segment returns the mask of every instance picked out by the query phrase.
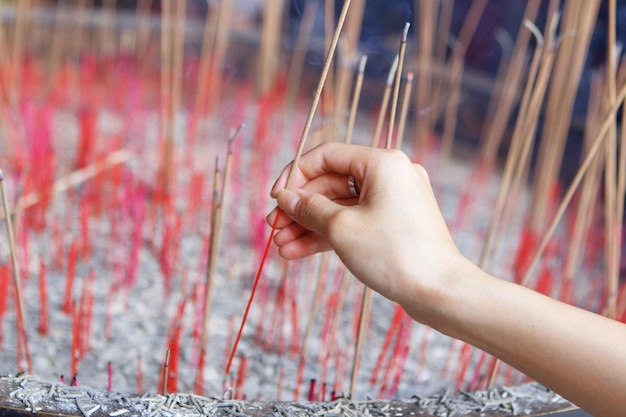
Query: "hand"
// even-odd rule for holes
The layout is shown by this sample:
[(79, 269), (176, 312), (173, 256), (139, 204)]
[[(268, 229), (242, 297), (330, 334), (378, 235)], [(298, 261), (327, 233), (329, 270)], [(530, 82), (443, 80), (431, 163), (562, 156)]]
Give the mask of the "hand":
[[(274, 240), (284, 258), (295, 259), (330, 249), (334, 250), (352, 273), (365, 284), (390, 299), (400, 303), (416, 320), (425, 321), (420, 306), (416, 306), (416, 300), (432, 299), (433, 291), (439, 291), (445, 277), (458, 261), (465, 260), (460, 254), (451, 238), (434, 196), (426, 171), (420, 165), (412, 164), (404, 153), (394, 150), (387, 150), (328, 142), (302, 155), (289, 190), (284, 190), (290, 165), (283, 170), (271, 191), (284, 215), (279, 219)], [(357, 199), (349, 191), (347, 177), (352, 174), (360, 187), (360, 195)], [(277, 214), (276, 208), (267, 218), (271, 225)]]

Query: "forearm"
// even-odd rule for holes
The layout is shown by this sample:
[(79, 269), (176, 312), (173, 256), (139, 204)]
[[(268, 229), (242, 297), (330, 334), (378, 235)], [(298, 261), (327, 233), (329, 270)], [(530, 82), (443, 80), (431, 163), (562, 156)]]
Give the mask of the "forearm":
[(438, 315), (433, 317), (432, 325), (450, 336), (464, 340), (503, 360), (597, 416), (623, 415), (626, 410), (626, 326), (613, 320), (564, 304), (522, 287), (493, 277), (472, 266), (465, 266), (462, 273), (447, 277), (448, 283), (436, 298), (440, 303)]

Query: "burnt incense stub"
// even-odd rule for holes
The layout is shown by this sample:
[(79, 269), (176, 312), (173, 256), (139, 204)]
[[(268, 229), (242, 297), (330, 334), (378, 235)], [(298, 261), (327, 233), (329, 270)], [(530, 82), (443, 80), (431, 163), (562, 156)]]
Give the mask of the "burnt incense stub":
[(536, 383), (506, 388), (495, 388), (487, 391), (465, 392), (455, 394), (447, 393), (439, 396), (417, 397), (406, 400), (380, 401), (353, 401), (343, 398), (330, 402), (253, 402), (228, 400), (216, 397), (205, 397), (183, 393), (163, 395), (151, 394), (127, 394), (110, 391), (97, 391), (86, 388), (66, 386), (60, 383), (47, 383), (25, 375), (19, 377), (7, 376), (0, 378), (0, 416), (48, 415), (94, 417), (137, 416), (252, 416), (302, 416), (399, 417), (403, 416), (420, 417), (436, 416), (441, 417), (466, 416), (472, 417), (521, 416), (541, 416), (572, 409), (572, 405), (561, 397)]

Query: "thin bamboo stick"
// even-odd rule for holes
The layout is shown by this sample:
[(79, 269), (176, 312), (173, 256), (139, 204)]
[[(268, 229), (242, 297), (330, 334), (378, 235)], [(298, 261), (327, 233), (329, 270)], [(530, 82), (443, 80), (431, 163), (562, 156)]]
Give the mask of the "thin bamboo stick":
[(208, 100), (209, 84), (211, 77), (212, 59), (215, 47), (216, 31), (219, 12), (219, 5), (222, 4), (218, 2), (217, 11), (215, 10), (212, 2), (209, 2), (206, 16), (204, 26), (202, 45), (198, 75), (198, 86), (195, 98), (195, 110), (199, 116), (204, 113), (206, 104)]
[(444, 128), (442, 136), (441, 155), (442, 160), (448, 160), (451, 154), (453, 145), (461, 91), (462, 79), (464, 68), (464, 59), (465, 53), (461, 44), (457, 43), (453, 53), (451, 66), (449, 87), (450, 91), (450, 96), (447, 101), (445, 116)]
[[(595, 212), (595, 205), (599, 188), (599, 176), (601, 172), (602, 161), (596, 156), (592, 163), (581, 187), (580, 195), (571, 238), (565, 262), (564, 273), (565, 284), (572, 281), (577, 271), (579, 271), (582, 263), (582, 253), (586, 243), (592, 219)], [(598, 127), (596, 121), (600, 115), (601, 96), (603, 92), (602, 82), (600, 80), (600, 74), (597, 72), (592, 75), (590, 94), (587, 111), (587, 119), (585, 125), (584, 153), (588, 152), (593, 137)], [(574, 300), (563, 300), (569, 302)]]
[(314, 20), (317, 10), (318, 1), (309, 2), (306, 2), (305, 9), (296, 40), (289, 68), (287, 81), (286, 96), (286, 110), (294, 109), (299, 90), (299, 86), (301, 81), (305, 60), (310, 42), (312, 32), (314, 25)]
[(398, 131), (396, 141), (396, 149), (401, 149), (402, 147), (405, 129), (408, 116), (408, 112), (410, 107), (411, 95), (414, 78), (413, 72), (409, 72), (407, 75), (407, 79), (404, 92), (402, 103), (401, 112), (398, 125)]
[[(127, 162), (132, 159), (132, 154), (127, 150), (123, 149), (112, 153), (108, 156), (83, 168), (58, 179), (52, 185), (51, 194), (56, 194), (61, 193), (94, 177), (105, 171), (123, 163)], [(37, 191), (35, 191), (24, 195), (19, 199), (16, 205), (15, 211), (10, 214), (13, 214), (19, 210), (23, 210), (38, 203), (42, 198)], [(0, 216), (1, 219), (5, 216)]]
[[(416, 113), (428, 106), (431, 99), (432, 84), (434, 78), (432, 72), (435, 43), (434, 39), (435, 37), (437, 18), (437, 12), (436, 1), (430, 0), (422, 1), (416, 0), (414, 6), (417, 20), (415, 34), (417, 38), (418, 52), (417, 92), (416, 101)], [(432, 126), (429, 121), (434, 121), (434, 117), (421, 118), (417, 117), (415, 128), (418, 150), (422, 153), (426, 151), (426, 142)], [(443, 19), (451, 18), (451, 5), (451, 1), (441, 5)], [(445, 35), (440, 34), (447, 39), (450, 20), (446, 22), (440, 22), (443, 26), (447, 26)], [(443, 54), (441, 63), (445, 62), (445, 49), (438, 51)]]
[(259, 90), (260, 94), (265, 94), (273, 87), (278, 70), (278, 66), (280, 54), (280, 34), (282, 29), (281, 18), (284, 7), (284, 0), (266, 1), (263, 10), (263, 23), (261, 37), (261, 42), (259, 56), (257, 65), (258, 69)]
[[(616, 217), (618, 205), (617, 200), (617, 185), (616, 181), (617, 171), (615, 156), (617, 152), (617, 129), (615, 119), (608, 130), (605, 148), (606, 153), (605, 166), (605, 239), (606, 273), (606, 297), (607, 301), (606, 310), (606, 315), (611, 318), (616, 319), (616, 300), (619, 287), (619, 261), (621, 245), (617, 239), (622, 234), (616, 229), (619, 223)], [(607, 101), (608, 107), (614, 106), (616, 102), (616, 76), (618, 63), (616, 53), (616, 5), (615, 0), (609, 0), (608, 5), (607, 63), (606, 67), (607, 75)]]
[(232, 0), (220, 0), (220, 4), (218, 9), (217, 24), (214, 49), (211, 58), (211, 66), (210, 75), (211, 87), (209, 91), (209, 101), (208, 103), (209, 109), (213, 109), (218, 101), (222, 90), (223, 78), (223, 73), (222, 69), (228, 48), (229, 37), (229, 33), (232, 26)]
[(160, 81), (161, 97), (160, 109), (161, 135), (164, 142), (162, 169), (162, 190), (165, 195), (169, 192), (173, 159), (173, 150), (172, 124), (171, 103), (172, 51), (171, 37), (172, 17), (172, 0), (162, 0), (161, 27), (161, 57), (160, 61), (161, 67)]
[(27, 371), (32, 374), (32, 364), (30, 358), (30, 352), (28, 340), (28, 334), (26, 329), (25, 312), (21, 288), (20, 268), (17, 257), (17, 251), (15, 243), (9, 206), (4, 176), (0, 169), (0, 189), (3, 208), (10, 250), (10, 254), (13, 270), (14, 284), (17, 306), (17, 340), (22, 342), (27, 362)]
[(396, 71), (390, 110), (387, 135), (385, 148), (390, 149), (392, 140), (400, 90), (400, 86), (405, 55), (408, 32), (411, 24), (407, 22), (404, 27), (401, 38), (398, 56), (398, 63)]
[(385, 117), (387, 110), (391, 94), (393, 83), (394, 78), (398, 63), (398, 55), (397, 55), (393, 62), (389, 71), (382, 99), (376, 126), (372, 142), (372, 147), (376, 148), (379, 146), (380, 138), (384, 124)]
[(351, 143), (355, 124), (359, 101), (362, 89), (365, 68), (367, 61), (367, 56), (362, 56), (359, 62), (357, 79), (356, 81), (348, 124), (345, 139), (345, 143)]

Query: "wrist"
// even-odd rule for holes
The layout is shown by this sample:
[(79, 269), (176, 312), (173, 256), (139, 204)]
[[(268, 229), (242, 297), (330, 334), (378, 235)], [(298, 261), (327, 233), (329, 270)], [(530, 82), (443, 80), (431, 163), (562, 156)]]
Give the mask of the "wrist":
[(457, 255), (438, 262), (431, 262), (437, 265), (430, 271), (423, 268), (417, 273), (412, 275), (407, 281), (411, 283), (409, 290), (403, 293), (400, 303), (403, 307), (415, 320), (451, 336), (455, 334), (459, 316), (463, 314), (462, 310), (466, 307), (466, 300), (475, 281), (480, 280), (481, 275), (485, 273), (460, 253)]

